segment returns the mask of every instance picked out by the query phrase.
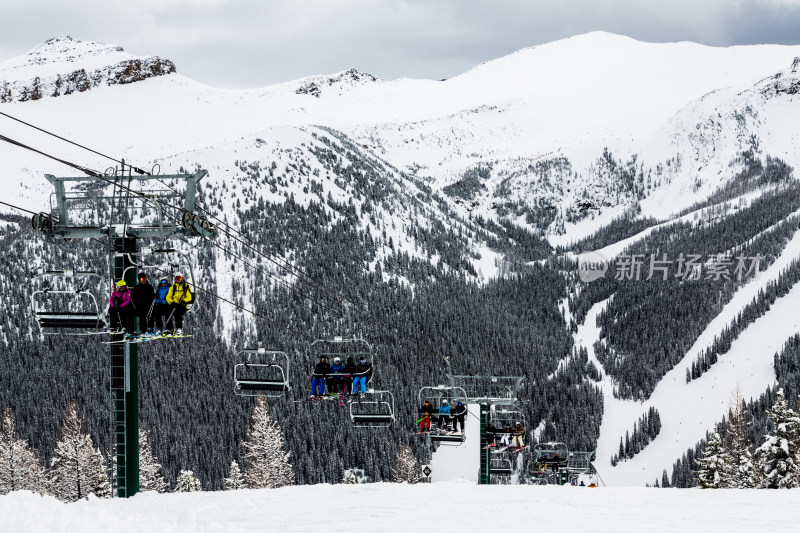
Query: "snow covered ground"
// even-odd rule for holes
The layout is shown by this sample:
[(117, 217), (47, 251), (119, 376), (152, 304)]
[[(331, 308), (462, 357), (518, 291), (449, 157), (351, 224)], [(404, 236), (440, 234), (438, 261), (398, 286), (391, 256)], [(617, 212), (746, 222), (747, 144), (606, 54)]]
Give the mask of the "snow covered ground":
[(16, 492), (0, 498), (0, 530), (5, 533), (108, 532), (122, 533), (217, 532), (229, 533), (263, 531), (300, 532), (368, 531), (373, 532), (447, 530), (462, 532), (514, 531), (649, 532), (769, 532), (797, 531), (796, 504), (800, 495), (798, 490), (727, 490), (557, 487), (551, 486), (480, 486), (467, 482), (450, 482), (439, 484), (403, 485), (386, 483), (358, 485), (311, 485), (276, 489), (164, 494), (141, 493), (129, 499), (94, 500), (65, 504), (51, 497), (43, 497), (27, 492)]

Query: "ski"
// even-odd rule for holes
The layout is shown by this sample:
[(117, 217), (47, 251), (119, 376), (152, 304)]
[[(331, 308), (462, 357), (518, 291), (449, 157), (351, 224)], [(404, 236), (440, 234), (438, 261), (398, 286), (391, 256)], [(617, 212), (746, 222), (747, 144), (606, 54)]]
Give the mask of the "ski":
[(483, 450), (486, 450), (493, 447), (496, 447), (496, 444), (491, 444), (489, 445), (488, 445), (484, 447), (483, 446)]
[(191, 335), (160, 335), (162, 336), (140, 337), (133, 337), (122, 340), (114, 341), (107, 341), (102, 344), (113, 344), (132, 343), (136, 343), (147, 342), (165, 339), (169, 339), (188, 338), (193, 336)]
[(527, 445), (514, 449), (516, 450), (513, 450), (514, 453), (518, 453), (522, 451), (527, 448)]

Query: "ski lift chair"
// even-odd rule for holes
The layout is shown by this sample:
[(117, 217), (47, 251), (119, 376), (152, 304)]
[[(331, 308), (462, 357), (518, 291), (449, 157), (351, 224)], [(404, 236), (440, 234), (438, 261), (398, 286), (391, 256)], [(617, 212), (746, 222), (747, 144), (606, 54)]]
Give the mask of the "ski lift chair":
[[(104, 305), (101, 309), (95, 294), (87, 288), (90, 281), (96, 278), (101, 288), (105, 287), (104, 278), (95, 272), (79, 272), (71, 270), (52, 270), (36, 275), (34, 279), (40, 280), (52, 278), (54, 282), (56, 278), (73, 279), (86, 279), (87, 283), (75, 290), (54, 289), (51, 282), (47, 287), (34, 291), (32, 298), (32, 306), (34, 314), (42, 334), (58, 334), (81, 335), (86, 333), (70, 331), (78, 329), (83, 330), (101, 330), (109, 328), (109, 321)], [(71, 302), (73, 309), (68, 305), (57, 310), (52, 309), (53, 305), (46, 305), (47, 300), (54, 295), (58, 295)], [(80, 307), (79, 311), (73, 307)]]
[[(422, 387), (418, 394), (418, 404), (423, 405), (426, 401), (430, 402), (434, 409), (438, 412), (443, 400), (447, 400), (452, 407), (460, 401), (466, 405), (467, 395), (465, 389), (461, 387), (457, 387), (441, 385)], [(437, 429), (433, 431), (433, 427), (430, 433), (431, 441), (449, 445), (453, 445), (457, 446), (465, 442), (465, 435), (462, 433), (448, 433)], [(439, 418), (436, 412), (435, 411), (432, 416)]]
[[(543, 454), (545, 457), (545, 462), (548, 466), (558, 464), (559, 468), (567, 466), (568, 460), (570, 454), (566, 444), (558, 442), (548, 442), (544, 443), (540, 443), (534, 446), (534, 458), (537, 463), (541, 462), (540, 460)], [(554, 458), (558, 454), (558, 459)]]
[(237, 355), (237, 363), (234, 368), (234, 380), (235, 384), (234, 391), (237, 395), (246, 396), (280, 397), (291, 390), (289, 375), (290, 359), (284, 351), (273, 351), (262, 348), (251, 348), (239, 351)]
[(570, 452), (567, 461), (567, 468), (572, 472), (590, 474), (592, 469), (591, 462), (591, 458), (594, 452)]
[(381, 427), (387, 427), (391, 426), (395, 419), (395, 411), (394, 396), (390, 391), (369, 389), (361, 400), (354, 400), (350, 402), (349, 414), (354, 427), (372, 428)]
[[(197, 291), (194, 291), (195, 281), (192, 265), (185, 253), (173, 248), (154, 248), (144, 247), (138, 253), (138, 263), (134, 261), (130, 253), (119, 253), (114, 256), (126, 256), (130, 265), (123, 270), (121, 279), (125, 279), (129, 270), (134, 269), (137, 276), (141, 272), (152, 271), (154, 280), (167, 275), (172, 276), (177, 272), (185, 273), (187, 283), (192, 290), (192, 302), (188, 304), (186, 314), (194, 314), (199, 307), (195, 305), (197, 298)], [(157, 288), (158, 283), (154, 283), (154, 288)]]
[[(346, 337), (336, 336), (330, 339), (318, 339), (311, 343), (311, 350), (312, 356), (310, 373), (312, 377), (323, 378), (331, 377), (333, 375), (323, 376), (317, 376), (313, 370), (314, 360), (324, 356), (329, 363), (338, 356), (344, 364), (348, 357), (353, 357), (354, 361), (358, 361), (363, 357), (370, 363), (372, 370), (366, 380), (366, 384), (370, 384), (376, 371), (373, 353), (373, 349), (370, 343), (359, 337)], [(349, 377), (353, 378), (359, 376), (355, 373), (353, 376), (345, 375), (337, 375), (343, 378)]]
[(513, 475), (513, 468), (511, 459), (506, 457), (491, 457), (490, 462), (490, 471), (492, 475)]

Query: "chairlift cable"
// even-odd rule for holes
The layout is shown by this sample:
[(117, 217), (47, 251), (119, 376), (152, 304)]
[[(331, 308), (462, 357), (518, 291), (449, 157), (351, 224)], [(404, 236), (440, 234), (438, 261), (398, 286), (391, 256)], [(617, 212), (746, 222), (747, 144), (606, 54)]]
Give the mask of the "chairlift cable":
[(30, 214), (37, 215), (38, 213), (30, 211), (26, 209), (4, 202), (0, 201), (0, 204), (2, 204), (17, 210), (25, 212)]
[[(98, 172), (79, 165), (56, 157), (14, 140), (0, 134), (0, 140), (7, 142), (11, 144), (34, 152), (62, 163), (73, 168), (80, 170), (90, 176), (113, 185), (136, 195), (143, 198), (147, 202), (154, 202), (179, 211), (181, 209), (168, 203), (155, 198), (150, 197), (141, 192), (135, 190), (128, 186), (123, 185), (116, 179), (112, 181)], [(215, 246), (220, 247), (216, 243), (201, 234), (200, 237), (206, 240)], [(173, 214), (165, 212), (165, 215), (170, 217), (177, 222), (178, 218)], [(309, 298), (319, 305), (321, 305), (319, 301)], [(239, 241), (248, 248), (251, 248), (246, 243)], [(278, 279), (281, 283), (286, 283), (285, 281)], [(266, 273), (271, 277), (273, 277), (270, 273)], [(259, 251), (253, 250), (257, 253)], [(270, 259), (265, 256), (266, 259)]]
[[(56, 138), (122, 165), (124, 170), (124, 162), (106, 154), (99, 152), (79, 143), (73, 141), (30, 123), (0, 111), (1, 115)], [(297, 277), (302, 278), (308, 283), (315, 285), (320, 290), (326, 293), (336, 301), (343, 300), (333, 293), (331, 293), (319, 282), (315, 280), (303, 272), (297, 269), (287, 262), (285, 265), (279, 265)], [(245, 236), (204, 208), (197, 206), (197, 209), (215, 219), (218, 223), (223, 224), (241, 237)], [(129, 164), (128, 165), (131, 169), (142, 175), (152, 175), (151, 173)], [(161, 180), (157, 180), (162, 184), (176, 193), (175, 189), (166, 184)], [(19, 143), (13, 142), (19, 146), (29, 148)], [(262, 253), (264, 257), (272, 261), (267, 255)], [(249, 246), (246, 242), (240, 241), (244, 245)], [(226, 232), (229, 237), (236, 239)], [(283, 261), (276, 257), (276, 261)], [(47, 155), (41, 152), (42, 155)]]
[[(92, 149), (73, 141), (27, 122), (3, 112), (0, 110), (0, 115), (4, 116), (25, 125), (44, 133), (83, 149), (121, 164), (122, 162), (112, 157)], [(150, 173), (131, 165), (128, 165), (135, 171), (140, 174), (152, 175)]]
[[(118, 180), (111, 181), (98, 172), (56, 157), (4, 136), (0, 134), (0, 140), (34, 152), (81, 171), (91, 176), (123, 189), (138, 195), (146, 199), (177, 210), (181, 208), (154, 198), (149, 198), (144, 194), (122, 185), (118, 184)], [(257, 250), (246, 242), (233, 236), (228, 232), (224, 232), (230, 237), (294, 276), (314, 286), (335, 301), (341, 302), (342, 298), (330, 291), (322, 284), (288, 263), (280, 264), (278, 259)], [(43, 132), (116, 162), (125, 164), (112, 157), (101, 153), (57, 135), (0, 111), (0, 114)], [(245, 236), (217, 217), (204, 208), (197, 206), (196, 208), (224, 225), (234, 232), (243, 237)], [(129, 164), (129, 167), (141, 174), (151, 174)], [(162, 184), (175, 192), (173, 188), (166, 184), (161, 180), (157, 180)], [(131, 181), (129, 177), (129, 186)]]
[[(257, 249), (249, 243), (242, 239), (248, 238), (229, 224), (201, 206), (196, 206), (197, 210), (201, 211), (228, 230), (220, 228), (222, 233), (274, 264), (285, 271), (324, 293), (327, 296), (338, 303), (342, 302), (343, 298), (326, 288), (323, 284), (296, 267), (274, 255), (263, 252)], [(157, 181), (172, 191), (177, 192), (174, 188), (165, 183), (161, 179)]]

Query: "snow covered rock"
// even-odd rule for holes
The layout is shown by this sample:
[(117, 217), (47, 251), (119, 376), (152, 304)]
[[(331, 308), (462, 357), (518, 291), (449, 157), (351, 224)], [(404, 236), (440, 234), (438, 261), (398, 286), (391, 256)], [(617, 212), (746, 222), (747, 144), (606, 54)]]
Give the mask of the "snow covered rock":
[(32, 100), (71, 94), (75, 92), (83, 92), (101, 85), (126, 84), (176, 72), (175, 66), (171, 61), (154, 56), (138, 57), (125, 52), (121, 47), (92, 41), (80, 41), (67, 36), (48, 40), (27, 53), (0, 64), (0, 103)]

